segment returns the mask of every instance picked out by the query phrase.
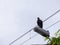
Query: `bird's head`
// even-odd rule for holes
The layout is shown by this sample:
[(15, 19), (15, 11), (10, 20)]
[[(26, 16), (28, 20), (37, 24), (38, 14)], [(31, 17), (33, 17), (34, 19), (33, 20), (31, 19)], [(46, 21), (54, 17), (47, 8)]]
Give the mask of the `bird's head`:
[(37, 17), (38, 20), (41, 20), (39, 19), (41, 18)]

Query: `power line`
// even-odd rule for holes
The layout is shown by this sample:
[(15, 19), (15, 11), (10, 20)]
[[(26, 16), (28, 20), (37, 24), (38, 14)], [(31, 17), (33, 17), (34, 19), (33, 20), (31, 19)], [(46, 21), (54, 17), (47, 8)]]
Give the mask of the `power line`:
[(9, 45), (13, 44), (13, 43), (21, 38), (32, 30), (34, 28), (31, 29), (27, 32), (22, 35), (9, 44)]
[[(32, 31), (33, 28), (31, 29), (19, 37), (10, 43), (9, 45), (11, 45), (18, 40), (27, 34)], [(53, 14), (44, 20), (43, 22), (47, 21), (47, 20), (59, 12), (60, 10), (57, 11)]]
[(53, 16), (59, 12), (60, 12), (60, 10), (57, 11), (50, 16), (44, 20), (44, 22)]
[(56, 24), (60, 22), (60, 20), (58, 20), (58, 21), (46, 28), (47, 30), (50, 26), (51, 27)]
[[(19, 45), (22, 45), (31, 39), (37, 36), (37, 34), (35, 34), (35, 35), (26, 40)], [(46, 28), (47, 29), (51, 28), (51, 27), (60, 22), (60, 20), (58, 21)]]
[(35, 35), (26, 40), (19, 45), (22, 45), (32, 38), (38, 35), (36, 35), (35, 33)]

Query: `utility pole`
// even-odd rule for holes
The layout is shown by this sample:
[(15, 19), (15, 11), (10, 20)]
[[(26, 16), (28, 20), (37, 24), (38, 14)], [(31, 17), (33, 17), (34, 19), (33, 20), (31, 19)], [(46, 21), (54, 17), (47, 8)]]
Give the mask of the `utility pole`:
[(34, 31), (41, 35), (45, 37), (49, 37), (50, 35), (49, 31), (44, 30), (44, 29), (37, 26), (37, 27), (34, 28)]

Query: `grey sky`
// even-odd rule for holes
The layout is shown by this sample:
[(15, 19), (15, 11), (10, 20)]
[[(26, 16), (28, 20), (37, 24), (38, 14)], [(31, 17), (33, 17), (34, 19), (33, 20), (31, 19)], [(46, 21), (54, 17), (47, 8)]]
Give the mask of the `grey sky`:
[[(31, 28), (36, 26), (37, 24), (36, 23), (37, 17), (39, 17), (43, 20), (44, 20), (48, 17), (55, 12), (60, 9), (60, 0), (0, 0), (0, 45), (9, 45), (10, 41), (11, 42), (20, 36), (24, 33), (31, 29)], [(25, 45), (38, 44), (42, 44), (47, 42), (45, 40), (44, 42), (44, 37), (42, 37), (42, 36), (38, 34), (33, 31), (32, 32), (28, 34), (21, 39), (14, 43), (13, 45), (20, 45), (20, 43), (21, 43), (30, 37), (30, 34), (32, 36), (36, 34), (39, 35), (35, 37), (29, 41), (22, 45)], [(48, 20), (49, 21), (44, 22), (44, 29), (45, 29), (52, 24), (60, 19), (60, 11), (59, 13), (55, 15), (55, 16)], [(60, 23), (57, 24), (53, 26), (55, 27), (52, 27), (48, 29), (50, 32), (52, 37), (54, 34), (54, 32), (58, 31), (56, 30), (60, 28)]]

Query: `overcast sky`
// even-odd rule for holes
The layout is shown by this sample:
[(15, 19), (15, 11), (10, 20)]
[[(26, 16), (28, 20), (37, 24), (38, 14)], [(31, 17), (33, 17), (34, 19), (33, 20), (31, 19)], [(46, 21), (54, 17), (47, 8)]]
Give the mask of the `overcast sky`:
[[(17, 38), (29, 30), (37, 25), (36, 23), (37, 19), (37, 17), (39, 17), (43, 20), (44, 20), (55, 12), (60, 9), (60, 0), (0, 0), (0, 45), (9, 45), (9, 43), (10, 43)], [(19, 45), (24, 41), (28, 39), (29, 37), (34, 35), (36, 34), (38, 35), (27, 42), (22, 45), (24, 45), (39, 44), (46, 44), (47, 42), (48, 41), (44, 41), (44, 37), (38, 34), (33, 31), (31, 31), (31, 32), (19, 40), (17, 41), (13, 44), (11, 45)], [(45, 22), (44, 23), (44, 29), (45, 29), (52, 24), (57, 21), (60, 20), (60, 12)], [(50, 33), (51, 37), (55, 35), (54, 34), (60, 27), (60, 23), (57, 24), (48, 29), (46, 29), (50, 31)]]

